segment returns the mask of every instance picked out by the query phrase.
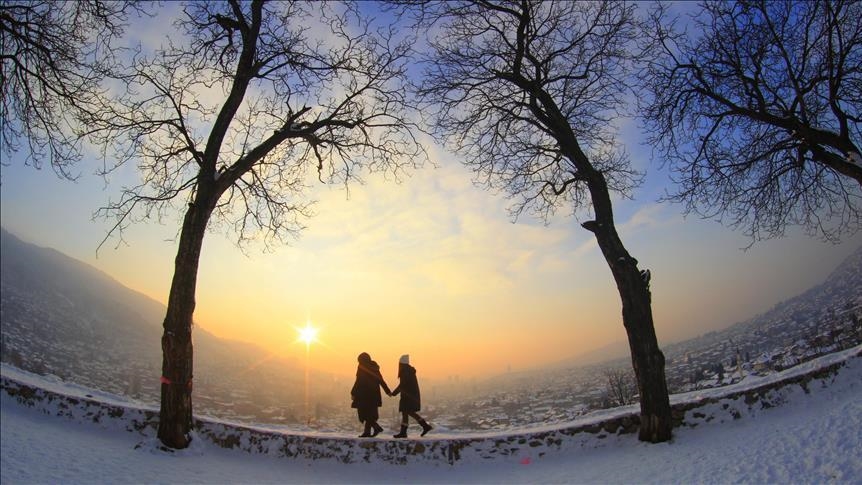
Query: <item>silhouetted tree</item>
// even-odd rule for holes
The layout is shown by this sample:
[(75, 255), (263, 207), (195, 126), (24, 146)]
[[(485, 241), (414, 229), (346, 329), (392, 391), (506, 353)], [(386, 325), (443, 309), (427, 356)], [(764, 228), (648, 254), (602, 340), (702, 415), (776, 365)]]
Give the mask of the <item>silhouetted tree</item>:
[(38, 1), (4, 1), (0, 2), (0, 121), (0, 152), (5, 160), (26, 145), (25, 163), (38, 168), (46, 161), (60, 177), (75, 179), (70, 169), (81, 157), (79, 137), (87, 127), (78, 124), (76, 117), (80, 112), (90, 110), (101, 92), (102, 73), (112, 62), (116, 48), (111, 42), (121, 35), (129, 12), (140, 12), (140, 4), (127, 1), (80, 0), (72, 2)]
[(120, 93), (87, 120), (91, 140), (104, 148), (106, 176), (128, 163), (135, 163), (141, 176), (140, 184), (125, 188), (119, 200), (101, 209), (100, 215), (117, 218), (112, 234), (121, 236), (124, 227), (142, 218), (157, 217), (174, 208), (184, 211), (162, 337), (163, 361), (158, 439), (171, 449), (187, 447), (192, 421), (193, 348), (191, 338), (198, 268), (203, 241), (211, 221), (220, 221), (235, 233), (241, 245), (254, 238), (266, 244), (282, 241), (301, 229), (301, 219), (308, 215), (308, 197), (302, 193), (311, 172), (322, 181), (346, 184), (366, 171), (381, 170), (396, 174), (407, 165), (422, 163), (424, 153), (411, 134), (411, 124), (405, 116), (405, 90), (399, 86), (409, 51), (409, 42), (395, 40), (392, 30), (375, 28), (350, 3), (274, 2), (232, 0), (227, 2), (189, 2), (176, 20), (177, 33), (159, 50), (138, 53), (125, 69), (112, 72), (115, 92)]
[(807, 2), (755, 0), (751, 1), (705, 2), (683, 32), (662, 7), (654, 14), (656, 36), (662, 55), (640, 76), (653, 95), (644, 98), (643, 111), (650, 143), (659, 149), (658, 157), (669, 165), (679, 189), (668, 198), (705, 217), (714, 217), (735, 228), (740, 226), (753, 241), (782, 235), (788, 225), (802, 225), (808, 232), (832, 240), (859, 229), (862, 174), (862, 2), (837, 0)]
[(417, 9), (426, 25), (432, 24), (431, 53), (419, 91), (435, 131), (460, 155), (485, 186), (507, 192), (514, 202), (511, 210), (516, 217), (527, 210), (546, 218), (561, 208), (575, 212), (592, 209), (592, 219), (581, 225), (593, 233), (617, 285), (641, 402), (640, 440), (659, 442), (671, 439), (672, 424), (665, 374), (665, 359), (658, 346), (653, 324), (648, 274), (639, 270), (637, 261), (626, 250), (616, 230), (610, 193), (626, 194), (639, 180), (622, 148), (616, 143), (614, 123), (625, 104), (634, 43), (638, 38), (633, 6), (608, 2), (546, 2), (513, 0), (500, 2), (480, 1), (425, 3)]
[(612, 406), (623, 406), (633, 403), (637, 390), (636, 382), (631, 372), (620, 369), (609, 369), (605, 371), (606, 387), (606, 393)]

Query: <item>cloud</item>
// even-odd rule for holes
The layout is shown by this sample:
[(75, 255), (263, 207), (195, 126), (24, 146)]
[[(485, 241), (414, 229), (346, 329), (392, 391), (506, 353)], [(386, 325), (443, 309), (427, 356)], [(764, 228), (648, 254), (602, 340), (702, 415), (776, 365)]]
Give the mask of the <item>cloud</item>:
[(678, 214), (668, 214), (667, 208), (668, 204), (651, 203), (640, 205), (628, 220), (618, 225), (618, 230), (622, 233), (632, 233), (638, 231), (660, 228), (675, 224), (680, 220)]
[(313, 274), (312, 281), (330, 289), (347, 285), (385, 285), (391, 288), (388, 292), (406, 295), (421, 292), (442, 298), (475, 296), (508, 291), (541, 279), (546, 275), (556, 275), (571, 264), (565, 257), (573, 228), (571, 224), (546, 225), (526, 222), (512, 224), (505, 209), (506, 201), (471, 184), (469, 171), (449, 161), (436, 169), (429, 168), (414, 172), (399, 184), (370, 176), (365, 184), (351, 187), (349, 200), (344, 191), (322, 187), (315, 190), (317, 216), (308, 221), (308, 229), (295, 246), (284, 251), (284, 265), (293, 271)]

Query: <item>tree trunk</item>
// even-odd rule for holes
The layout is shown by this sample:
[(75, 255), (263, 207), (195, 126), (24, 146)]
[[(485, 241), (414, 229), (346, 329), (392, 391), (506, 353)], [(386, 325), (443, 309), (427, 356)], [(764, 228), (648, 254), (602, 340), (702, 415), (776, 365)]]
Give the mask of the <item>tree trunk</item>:
[(610, 198), (604, 178), (600, 173), (594, 173), (588, 183), (597, 220), (583, 223), (583, 227), (593, 232), (615, 279), (622, 304), (623, 323), (627, 333), (633, 367), (639, 391), (641, 412), (639, 434), (639, 440), (656, 443), (670, 440), (672, 436), (672, 420), (665, 374), (665, 358), (658, 346), (651, 309), (651, 297), (648, 283), (641, 275), (635, 259), (631, 257), (623, 245), (615, 228)]
[[(640, 397), (641, 420), (638, 439), (655, 443), (671, 440), (672, 431), (672, 420), (665, 374), (665, 358), (658, 346), (652, 316), (649, 290), (638, 280), (618, 286), (623, 304), (623, 318), (631, 351), (632, 363), (637, 380)], [(633, 272), (638, 273), (635, 266)]]
[(161, 401), (158, 437), (165, 446), (177, 449), (186, 448), (190, 441), (190, 433), (192, 426), (192, 404), (191, 400), (193, 371), (193, 349), (191, 335), (195, 303), (196, 281), (201, 250), (208, 219), (211, 212), (206, 204), (202, 204), (203, 196), (198, 192), (196, 202), (190, 205), (183, 222), (166, 315), (163, 325), (164, 331), (162, 338), (163, 361), (161, 383)]

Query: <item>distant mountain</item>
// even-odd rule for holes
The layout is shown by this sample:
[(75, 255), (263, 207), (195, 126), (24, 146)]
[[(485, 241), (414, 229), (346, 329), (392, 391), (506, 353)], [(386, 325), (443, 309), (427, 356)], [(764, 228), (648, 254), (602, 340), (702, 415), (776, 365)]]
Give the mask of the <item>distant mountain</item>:
[(51, 249), (38, 247), (24, 242), (2, 228), (0, 235), (0, 320), (2, 324), (3, 360), (13, 359), (33, 370), (72, 376), (88, 382), (94, 373), (87, 369), (93, 365), (102, 365), (131, 372), (135, 369), (160, 369), (160, 320), (164, 315), (164, 306), (140, 293), (130, 290), (100, 271)]
[(796, 296), (776, 304), (769, 310), (748, 320), (734, 324), (722, 330), (715, 331), (681, 342), (667, 346), (667, 352), (673, 354), (688, 351), (694, 347), (710, 346), (719, 341), (730, 342), (757, 351), (776, 345), (785, 345), (798, 338), (801, 334), (818, 332), (818, 327), (838, 317), (845, 312), (862, 304), (862, 246), (837, 266), (823, 282)]
[(603, 363), (612, 360), (625, 358), (629, 358), (630, 354), (630, 349), (627, 341), (619, 340), (598, 348), (578, 355), (574, 357), (553, 365), (555, 367), (585, 366), (594, 364)]
[[(161, 367), (161, 337), (165, 306), (143, 294), (127, 288), (101, 271), (52, 249), (39, 247), (22, 241), (4, 229), (0, 229), (0, 355), (3, 361), (40, 374), (54, 374), (70, 381), (112, 392), (130, 395), (151, 403), (158, 402)], [(263, 408), (284, 409), (303, 401), (304, 369), (298, 361), (279, 358), (255, 345), (218, 338), (197, 326), (193, 334), (195, 349), (195, 388), (196, 410), (207, 409), (218, 415), (260, 417)], [(333, 376), (327, 375), (322, 381), (339, 384)]]
[[(745, 321), (683, 341), (661, 346), (667, 360), (666, 375), (671, 392), (679, 392), (696, 376), (720, 364), (729, 368), (736, 365), (736, 359), (753, 360), (762, 355), (778, 352), (802, 341), (802, 346), (815, 345), (819, 337), (829, 340), (829, 335), (838, 329), (852, 327), (853, 315), (862, 320), (862, 246), (836, 267), (824, 281), (799, 295), (777, 304), (770, 310)], [(573, 392), (601, 389), (605, 386), (603, 371), (608, 368), (630, 369), (628, 343), (620, 341), (557, 363), (516, 373), (498, 375), (486, 380), (493, 388), (515, 389), (528, 388), (535, 392), (545, 389), (569, 389)], [(480, 386), (484, 393), (488, 386)], [(858, 335), (862, 335), (862, 330), (857, 330)]]
[[(781, 345), (800, 330), (816, 324), (832, 312), (839, 312), (853, 303), (862, 304), (862, 246), (837, 266), (823, 282), (794, 297), (778, 303), (768, 311), (741, 322), (735, 323), (721, 330), (712, 331), (697, 337), (663, 346), (667, 356), (674, 357), (696, 350), (711, 346), (716, 342), (725, 342), (734, 341), (743, 348), (748, 347), (750, 351), (765, 349), (773, 345)], [(628, 342), (619, 341), (567, 360), (553, 367), (587, 365), (629, 358)], [(771, 333), (776, 341), (772, 343), (766, 342), (761, 337)], [(781, 332), (792, 329), (797, 330), (786, 333)]]

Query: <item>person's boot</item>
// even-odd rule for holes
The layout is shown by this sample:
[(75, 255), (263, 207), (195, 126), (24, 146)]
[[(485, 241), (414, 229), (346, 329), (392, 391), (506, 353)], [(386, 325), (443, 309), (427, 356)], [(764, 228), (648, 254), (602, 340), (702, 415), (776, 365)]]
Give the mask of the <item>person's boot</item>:
[(367, 422), (366, 420), (363, 434), (359, 435), (360, 438), (372, 437), (371, 430), (371, 424), (368, 420)]
[(429, 424), (423, 419), (419, 420), (419, 422), (422, 428), (422, 431), (420, 436), (425, 436), (433, 427)]
[(394, 438), (406, 438), (407, 436), (407, 430), (408, 426), (403, 424), (402, 423), (400, 430), (401, 431), (397, 434), (393, 435)]
[(383, 429), (379, 424), (375, 422), (376, 423), (372, 423), (373, 428), (373, 432), (371, 433), (371, 437), (377, 436), (381, 431), (382, 433)]

